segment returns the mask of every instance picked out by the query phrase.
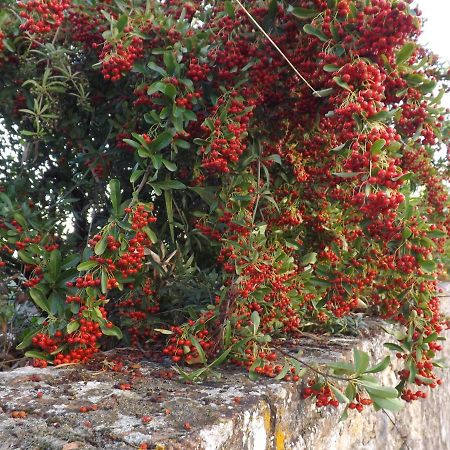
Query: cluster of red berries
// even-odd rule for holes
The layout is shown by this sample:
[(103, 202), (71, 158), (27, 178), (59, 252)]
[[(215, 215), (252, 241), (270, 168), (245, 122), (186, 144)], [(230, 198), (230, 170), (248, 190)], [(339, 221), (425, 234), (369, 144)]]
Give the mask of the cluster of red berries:
[(321, 386), (315, 387), (316, 381), (312, 379), (308, 381), (308, 386), (303, 391), (302, 396), (303, 400), (313, 396), (317, 399), (315, 403), (317, 407), (325, 407), (327, 406), (338, 407), (339, 403), (332, 392), (330, 386), (326, 384)]
[(130, 215), (132, 227), (135, 230), (142, 229), (151, 223), (156, 222), (157, 218), (151, 215), (149, 211), (146, 211), (146, 207), (143, 205), (138, 205), (135, 209), (127, 208), (125, 210), (126, 213)]
[(71, 0), (30, 0), (26, 2), (19, 1), (17, 5), (21, 10), (20, 15), (25, 21), (19, 28), (32, 34), (43, 34), (55, 31), (60, 27), (64, 19), (64, 14), (67, 9), (71, 7)]
[[(102, 62), (102, 67), (101, 72), (105, 80), (118, 81), (125, 73), (130, 72), (135, 61), (142, 57), (143, 51), (143, 39), (137, 36), (133, 36), (128, 42), (120, 42), (115, 45), (111, 43), (105, 43), (99, 56), (99, 58)], [(94, 48), (100, 45), (93, 44)]]
[[(197, 362), (199, 357), (200, 356), (196, 347), (189, 339), (183, 339), (182, 336), (184, 332), (182, 328), (175, 326), (171, 326), (170, 329), (175, 335), (169, 338), (167, 346), (163, 350), (163, 354), (170, 356), (172, 361), (177, 363), (183, 361), (191, 364)], [(214, 347), (214, 343), (209, 338), (209, 334), (208, 330), (202, 330), (195, 334), (195, 338), (197, 339), (198, 343), (207, 354)]]
[(359, 395), (361, 394), (356, 394), (354, 401), (353, 401), (348, 405), (349, 409), (356, 409), (358, 412), (362, 412), (365, 406), (370, 406), (373, 402), (371, 399), (367, 398), (363, 398)]

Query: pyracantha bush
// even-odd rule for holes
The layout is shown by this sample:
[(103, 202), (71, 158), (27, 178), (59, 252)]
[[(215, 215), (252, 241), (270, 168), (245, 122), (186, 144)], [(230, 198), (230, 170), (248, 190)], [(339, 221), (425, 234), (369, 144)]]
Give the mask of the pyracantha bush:
[[(439, 103), (448, 88), (448, 71), (432, 53), (418, 44), (422, 20), (409, 1), (383, 0), (125, 1), (32, 0), (4, 2), (0, 14), (0, 112), (3, 127), (0, 205), (0, 263), (7, 279), (22, 273), (23, 286), (42, 313), (30, 320), (30, 330), (18, 348), (34, 347), (27, 354), (39, 365), (86, 362), (113, 336), (141, 347), (150, 347), (179, 364), (180, 375), (197, 380), (226, 359), (254, 374), (296, 381), (310, 368), (316, 371), (304, 390), (304, 398), (315, 396), (317, 406), (347, 404), (347, 409), (361, 410), (366, 404), (396, 411), (404, 401), (420, 398), (441, 382), (436, 373), (441, 334), (448, 324), (439, 311), (437, 276), (443, 275), (450, 225), (448, 210), (447, 112)], [(322, 332), (338, 333), (357, 329), (363, 314), (390, 322), (394, 341), (385, 345), (396, 353), (397, 389), (380, 386), (373, 374), (390, 365), (389, 355), (371, 368), (367, 353), (355, 350), (353, 363), (338, 363), (319, 370), (286, 352), (282, 340)]]

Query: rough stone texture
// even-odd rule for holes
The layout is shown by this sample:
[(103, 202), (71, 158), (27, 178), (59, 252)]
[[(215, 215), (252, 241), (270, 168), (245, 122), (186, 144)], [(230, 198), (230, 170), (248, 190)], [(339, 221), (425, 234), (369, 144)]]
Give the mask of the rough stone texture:
[[(0, 374), (0, 449), (135, 449), (145, 441), (151, 449), (164, 450), (248, 450), (404, 450), (450, 450), (450, 375), (444, 375), (445, 384), (430, 395), (428, 399), (415, 402), (395, 415), (368, 410), (360, 414), (354, 412), (346, 422), (339, 422), (340, 411), (328, 409), (317, 411), (310, 401), (301, 401), (301, 386), (267, 379), (252, 382), (243, 373), (230, 369), (223, 369), (221, 381), (207, 381), (201, 384), (190, 385), (162, 378), (161, 373), (168, 368), (151, 362), (130, 363), (128, 372), (122, 373), (69, 366), (60, 368), (37, 369), (27, 367)], [(306, 359), (326, 361), (349, 357), (352, 348), (357, 345), (370, 352), (375, 359), (384, 353), (382, 343), (387, 339), (369, 327), (364, 339), (332, 337), (325, 346), (322, 341), (305, 339), (300, 342)], [(11, 418), (11, 412), (23, 410), (28, 413), (25, 419)], [(97, 410), (80, 414), (80, 406), (99, 405)], [(118, 384), (132, 382), (132, 391), (118, 389)], [(393, 371), (384, 375), (383, 382), (393, 384)], [(443, 309), (449, 310), (450, 297), (442, 297)], [(144, 415), (151, 416), (151, 421), (145, 425), (142, 421)], [(450, 345), (445, 345), (445, 356), (450, 357)], [(185, 429), (186, 421), (192, 426), (190, 430)], [(41, 398), (36, 397), (38, 390), (44, 394)], [(105, 363), (111, 358), (104, 354)]]

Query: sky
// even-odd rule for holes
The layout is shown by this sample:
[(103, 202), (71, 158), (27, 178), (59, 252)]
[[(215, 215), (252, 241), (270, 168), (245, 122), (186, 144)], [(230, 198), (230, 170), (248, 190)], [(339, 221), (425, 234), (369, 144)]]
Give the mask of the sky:
[(424, 32), (421, 41), (426, 44), (437, 54), (446, 59), (450, 64), (450, 28), (449, 24), (450, 16), (450, 0), (418, 0), (417, 3), (423, 14), (423, 17), (427, 19), (423, 29)]
[[(450, 65), (450, 0), (418, 0), (414, 3), (418, 4), (423, 16), (426, 20), (423, 26), (423, 34), (419, 40)], [(443, 103), (450, 108), (450, 94), (446, 94)]]

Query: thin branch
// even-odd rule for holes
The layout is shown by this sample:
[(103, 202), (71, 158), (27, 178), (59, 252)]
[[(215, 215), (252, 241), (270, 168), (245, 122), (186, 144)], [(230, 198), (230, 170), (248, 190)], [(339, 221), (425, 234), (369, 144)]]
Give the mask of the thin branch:
[(269, 41), (283, 58), (294, 71), (301, 79), (312, 91), (316, 97), (321, 97), (321, 94), (315, 90), (309, 82), (304, 78), (293, 64), (273, 40), (260, 25), (251, 14), (239, 0), (235, 0), (252, 22), (258, 29)]
[(395, 429), (403, 440), (403, 444), (406, 448), (407, 450), (411, 450), (411, 447), (408, 445), (407, 440), (408, 436), (403, 434), (399, 428), (395, 420), (391, 418), (391, 416), (385, 411), (387, 410), (382, 409), (382, 411), (388, 418), (390, 422), (391, 422)]
[(133, 192), (133, 196), (129, 206), (130, 207), (135, 204), (138, 200), (139, 195), (142, 190), (147, 182), (151, 172), (152, 166), (149, 164), (146, 169), (144, 173), (143, 177), (137, 189)]
[(333, 375), (326, 373), (323, 372), (311, 365), (287, 352), (280, 347), (280, 346), (272, 344), (274, 348), (276, 348), (278, 352), (282, 354), (295, 360), (307, 368), (316, 373), (319, 375), (323, 376), (325, 379), (330, 378), (336, 379), (342, 381), (355, 381), (355, 378), (336, 376), (338, 375)]

